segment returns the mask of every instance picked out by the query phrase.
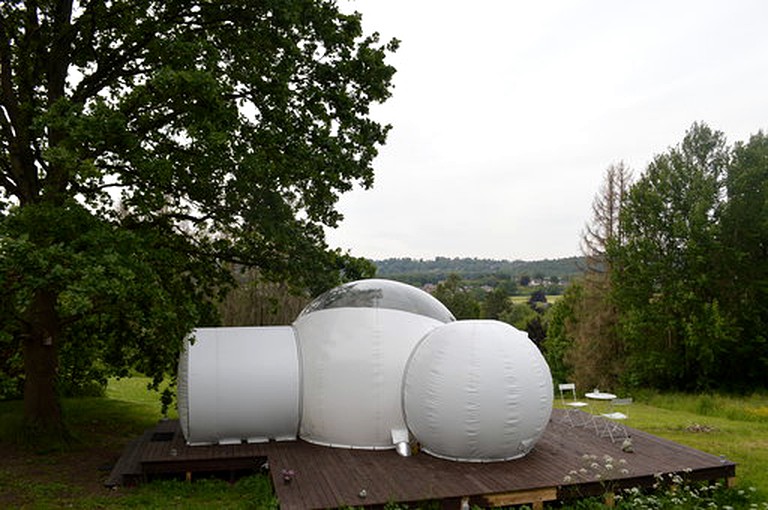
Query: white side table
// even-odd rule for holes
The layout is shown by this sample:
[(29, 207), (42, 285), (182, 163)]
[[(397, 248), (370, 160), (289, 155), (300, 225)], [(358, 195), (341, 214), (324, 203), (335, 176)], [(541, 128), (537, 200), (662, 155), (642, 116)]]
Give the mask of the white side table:
[(591, 421), (597, 434), (600, 434), (599, 426), (601, 415), (604, 411), (607, 403), (617, 398), (617, 395), (610, 393), (596, 390), (585, 394), (585, 397), (591, 401), (593, 405), (590, 406), (590, 410), (592, 415)]

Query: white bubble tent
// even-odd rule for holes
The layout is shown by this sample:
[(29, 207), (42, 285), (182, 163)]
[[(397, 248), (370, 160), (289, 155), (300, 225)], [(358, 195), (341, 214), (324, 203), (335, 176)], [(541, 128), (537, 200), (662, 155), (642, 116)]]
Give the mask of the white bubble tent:
[(311, 301), (291, 326), (199, 328), (186, 344), (179, 361), (177, 400), (182, 431), (189, 445), (227, 444), (300, 439), (329, 447), (372, 449), (396, 449), (402, 456), (411, 453), (410, 442), (418, 442), (422, 450), (434, 456), (456, 461), (483, 462), (511, 460), (528, 454), (544, 431), (552, 411), (553, 389), (549, 366), (526, 334), (505, 323), (489, 320), (457, 321), (443, 304), (426, 292), (402, 283), (379, 278), (343, 284)]

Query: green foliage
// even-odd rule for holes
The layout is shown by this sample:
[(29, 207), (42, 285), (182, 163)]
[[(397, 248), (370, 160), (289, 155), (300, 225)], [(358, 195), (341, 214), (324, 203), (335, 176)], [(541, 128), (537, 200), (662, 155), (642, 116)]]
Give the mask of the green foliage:
[(764, 375), (768, 367), (766, 327), (768, 323), (768, 253), (765, 241), (768, 237), (768, 139), (761, 131), (747, 142), (728, 147), (724, 135), (702, 124), (693, 124), (680, 144), (655, 157), (640, 178), (630, 186), (628, 170), (622, 165), (609, 167), (605, 182), (593, 205), (594, 219), (584, 235), (586, 270), (578, 291), (572, 293), (556, 312), (549, 333), (550, 356), (560, 375), (582, 387), (640, 388), (648, 387), (696, 391), (714, 389), (745, 391), (766, 385)]
[(510, 309), (500, 315), (499, 320), (506, 322), (514, 326), (518, 329), (525, 331), (529, 322), (537, 316), (536, 311), (526, 304), (513, 304)]
[[(45, 291), (58, 295), (56, 313), (61, 329), (59, 346), (59, 390), (65, 394), (92, 393), (105, 385), (108, 375), (126, 375), (132, 367), (150, 375), (158, 382), (165, 374), (173, 372), (181, 343), (191, 325), (209, 322), (214, 312), (207, 296), (214, 294), (215, 284), (225, 277), (194, 254), (194, 248), (183, 239), (166, 232), (162, 225), (121, 227), (98, 219), (73, 201), (58, 207), (39, 205), (13, 209), (0, 223), (5, 239), (0, 260), (0, 292), (4, 301), (10, 304), (3, 319), (4, 328), (16, 335), (23, 331), (22, 320), (30, 320), (30, 303), (36, 293)], [(47, 238), (43, 248), (29, 240), (28, 231)]]
[[(0, 331), (0, 401), (8, 399), (21, 398), (23, 389), (21, 376), (23, 372), (23, 359), (13, 336), (9, 332)], [(0, 309), (5, 308), (0, 303)], [(2, 316), (3, 311), (0, 311), (0, 316)], [(3, 302), (6, 306), (8, 303)]]
[(572, 380), (572, 367), (568, 365), (567, 354), (574, 344), (569, 332), (569, 325), (574, 319), (575, 314), (574, 310), (581, 288), (579, 282), (573, 282), (566, 290), (562, 298), (555, 302), (551, 308), (548, 317), (547, 337), (542, 346), (542, 352), (549, 366), (552, 377), (556, 383), (570, 381)]
[(258, 270), (252, 269), (235, 270), (236, 285), (218, 305), (223, 326), (261, 326), (290, 324), (308, 303), (310, 299), (306, 292), (300, 293), (294, 292), (286, 284), (269, 282), (260, 277)]
[(14, 395), (23, 355), (29, 418), (54, 426), (58, 419), (53, 388), (59, 373), (58, 391), (80, 392), (103, 386), (107, 377), (136, 369), (151, 376), (154, 385), (173, 370), (182, 340), (193, 327), (216, 321), (211, 303), (232, 283), (226, 261), (257, 268), (265, 279), (285, 281), (314, 295), (350, 277), (373, 274), (370, 263), (327, 248), (323, 228), (336, 226), (341, 217), (335, 208), (339, 196), (357, 184), (369, 188), (373, 179), (372, 161), (390, 129), (369, 119), (370, 105), (388, 99), (394, 70), (384, 59), (397, 48), (397, 40), (381, 43), (376, 35), (363, 35), (360, 14), (344, 15), (328, 0), (249, 3), (226, 1), (197, 3), (152, 0), (75, 3), (69, 0), (45, 3), (15, 2), (0, 4), (0, 24), (3, 28), (0, 107), (0, 326), (0, 349), (7, 376), (0, 380), (3, 395)]
[(509, 299), (509, 293), (502, 287), (497, 287), (486, 294), (482, 304), (482, 317), (488, 319), (499, 319), (501, 315), (508, 311), (513, 306)]
[[(672, 508), (682, 510), (709, 510), (713, 509), (734, 510), (755, 510), (768, 508), (768, 503), (762, 502), (755, 492), (754, 487), (743, 490), (728, 489), (721, 483), (697, 483), (687, 482), (681, 475), (675, 475), (668, 477), (659, 477), (654, 491), (644, 492), (637, 488), (617, 491), (611, 507), (621, 510), (662, 510)], [(589, 498), (565, 504), (562, 508), (566, 510), (598, 510), (606, 508), (605, 498)]]
[(458, 319), (474, 319), (479, 318), (480, 310), (480, 304), (463, 284), (461, 277), (456, 274), (451, 274), (446, 281), (439, 284), (433, 293), (433, 296), (443, 303), (452, 313)]
[(768, 165), (768, 138), (762, 131), (751, 137), (748, 142), (736, 144), (726, 178), (727, 199), (722, 214), (722, 230), (723, 246), (725, 253), (721, 279), (725, 288), (721, 299), (723, 312), (738, 324), (740, 341), (731, 345), (732, 351), (729, 356), (733, 359), (730, 365), (744, 375), (744, 380), (759, 380), (765, 373), (768, 362), (768, 261)]
[[(608, 253), (612, 269), (612, 299), (620, 311), (621, 337), (626, 341), (628, 358), (627, 375), (631, 383), (662, 388), (695, 389), (748, 387), (766, 382), (759, 376), (768, 366), (768, 357), (762, 355), (765, 338), (748, 326), (749, 322), (761, 324), (766, 311), (757, 298), (748, 304), (738, 295), (753, 284), (743, 276), (749, 275), (753, 264), (765, 266), (762, 260), (744, 255), (738, 242), (724, 243), (725, 231), (734, 235), (733, 226), (720, 219), (726, 216), (735, 224), (739, 215), (740, 201), (754, 196), (730, 191), (750, 159), (746, 153), (762, 144), (758, 138), (750, 149), (741, 147), (737, 164), (732, 163), (731, 153), (722, 134), (700, 124), (693, 124), (681, 144), (656, 157), (645, 173), (631, 188), (621, 215), (623, 239), (610, 245)], [(766, 159), (755, 158), (753, 171), (765, 177)], [(756, 208), (756, 224), (765, 223), (765, 209)], [(725, 188), (731, 196), (727, 203), (722, 202)], [(740, 306), (755, 307), (750, 311), (738, 310)]]

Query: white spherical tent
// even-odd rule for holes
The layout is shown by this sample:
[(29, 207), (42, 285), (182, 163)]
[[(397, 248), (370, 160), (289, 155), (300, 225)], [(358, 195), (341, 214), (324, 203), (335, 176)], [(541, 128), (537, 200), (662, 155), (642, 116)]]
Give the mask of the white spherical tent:
[(415, 349), (406, 367), (402, 396), (407, 425), (424, 450), (435, 456), (452, 460), (487, 462), (514, 459), (527, 454), (544, 431), (551, 413), (553, 389), (549, 368), (540, 352), (524, 333), (500, 321), (457, 321), (429, 332)]
[(408, 430), (427, 452), (446, 459), (480, 462), (513, 459), (528, 453), (545, 429), (552, 407), (552, 381), (546, 362), (526, 334), (497, 321), (456, 321), (446, 307), (426, 292), (398, 282), (374, 279), (345, 284), (318, 297), (304, 309), (292, 326), (261, 328), (201, 328), (194, 332), (195, 342), (187, 345), (179, 360), (178, 403), (182, 430), (189, 445), (295, 439), (297, 434), (306, 441), (328, 446), (371, 449), (398, 448), (399, 453), (407, 451)]

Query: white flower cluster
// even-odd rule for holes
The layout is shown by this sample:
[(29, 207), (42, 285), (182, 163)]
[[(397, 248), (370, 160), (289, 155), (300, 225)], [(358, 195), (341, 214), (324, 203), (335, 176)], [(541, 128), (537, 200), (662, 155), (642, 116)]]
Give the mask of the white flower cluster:
[(628, 464), (625, 458), (615, 459), (611, 456), (606, 454), (601, 457), (593, 454), (584, 454), (582, 457), (583, 466), (578, 469), (573, 469), (562, 479), (565, 484), (577, 481), (599, 481), (616, 478), (620, 475), (625, 476), (629, 474)]
[(682, 473), (656, 474), (655, 493), (645, 493), (638, 488), (629, 489), (616, 496), (616, 501), (622, 501), (621, 508), (649, 510), (670, 508), (700, 510), (732, 510), (745, 508), (751, 510), (768, 510), (768, 502), (759, 503), (749, 501), (755, 497), (756, 490), (753, 486), (746, 490), (742, 489), (728, 489), (720, 483), (702, 484), (690, 483), (685, 480), (685, 474), (691, 471), (686, 469)]
[[(721, 483), (692, 483), (687, 479), (692, 470), (686, 469), (678, 473), (658, 473), (654, 475), (655, 481), (652, 492), (636, 487), (615, 492), (612, 503), (624, 509), (653, 510), (664, 510), (669, 508), (699, 510), (734, 510), (738, 509), (757, 510), (768, 510), (768, 502), (754, 502), (758, 491), (753, 487), (742, 489), (729, 489)], [(588, 482), (598, 482), (603, 485), (606, 494), (613, 494), (615, 480), (630, 473), (626, 459), (615, 459), (609, 455), (598, 456), (586, 454), (581, 457), (582, 467), (570, 470), (563, 480), (563, 484), (574, 484)], [(583, 508), (594, 508), (590, 506)]]

